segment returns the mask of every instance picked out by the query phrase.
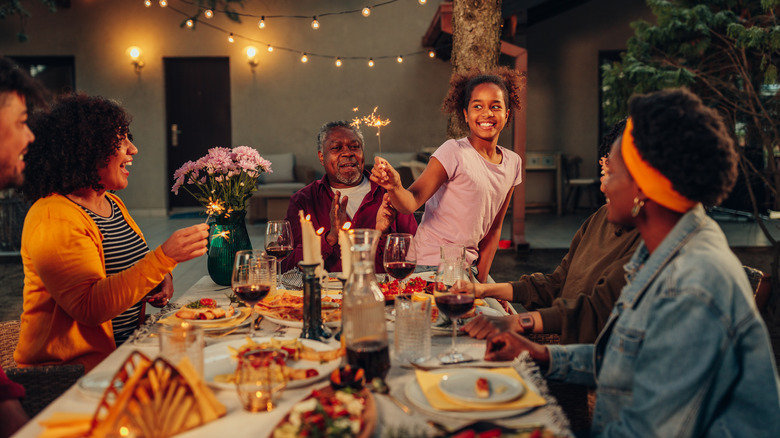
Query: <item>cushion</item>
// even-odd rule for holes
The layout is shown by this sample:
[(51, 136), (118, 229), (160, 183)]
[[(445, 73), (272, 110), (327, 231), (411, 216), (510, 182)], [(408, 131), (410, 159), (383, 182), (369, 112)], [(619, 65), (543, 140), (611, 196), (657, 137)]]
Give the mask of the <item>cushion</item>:
[(305, 186), (305, 183), (295, 182), (289, 182), (287, 183), (281, 183), (265, 184), (259, 185), (257, 189), (254, 193), (254, 196), (269, 197), (286, 196), (290, 196)]
[(260, 176), (258, 183), (262, 184), (281, 183), (295, 182), (294, 165), (295, 167), (295, 156), (293, 153), (273, 154), (260, 154), (265, 159), (271, 162), (271, 169), (274, 173), (265, 173)]

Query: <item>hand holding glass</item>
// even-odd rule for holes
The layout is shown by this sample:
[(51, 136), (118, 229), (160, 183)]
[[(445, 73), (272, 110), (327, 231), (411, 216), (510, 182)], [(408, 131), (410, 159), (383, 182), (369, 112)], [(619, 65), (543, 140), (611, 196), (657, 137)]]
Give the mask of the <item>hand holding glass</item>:
[(449, 260), (441, 262), (436, 272), (434, 295), (436, 304), (440, 312), (447, 316), (452, 321), (452, 347), (450, 352), (437, 356), (443, 364), (452, 364), (472, 360), (470, 356), (457, 351), (456, 343), (457, 329), (457, 319), (473, 309), (475, 300), (474, 289), (474, 277), (470, 267), (461, 260)]
[(250, 337), (255, 336), (255, 305), (260, 301), (267, 296), (272, 286), (274, 277), (276, 273), (276, 258), (268, 255), (264, 252), (260, 250), (243, 250), (236, 253), (232, 277), (232, 289), (239, 299), (240, 299), (249, 306), (251, 310), (250, 325)]

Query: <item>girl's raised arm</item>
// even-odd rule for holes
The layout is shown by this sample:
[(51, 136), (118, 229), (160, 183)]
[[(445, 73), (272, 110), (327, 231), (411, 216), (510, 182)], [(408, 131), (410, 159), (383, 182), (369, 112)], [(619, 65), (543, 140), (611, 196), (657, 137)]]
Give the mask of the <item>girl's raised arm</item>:
[(411, 214), (422, 206), (441, 186), (448, 178), (446, 171), (439, 161), (432, 157), (422, 174), (406, 189), (402, 186), (399, 174), (387, 161), (380, 157), (375, 157), (375, 162), (370, 179), (387, 190), (393, 207), (401, 214)]

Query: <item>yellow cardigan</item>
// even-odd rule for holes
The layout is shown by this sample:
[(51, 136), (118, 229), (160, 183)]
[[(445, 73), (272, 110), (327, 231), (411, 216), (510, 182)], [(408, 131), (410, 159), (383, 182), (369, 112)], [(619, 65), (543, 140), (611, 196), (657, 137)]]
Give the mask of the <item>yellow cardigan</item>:
[[(111, 320), (136, 303), (156, 286), (177, 264), (175, 260), (165, 255), (159, 246), (131, 267), (110, 277), (106, 276), (102, 243), (103, 237), (94, 221), (77, 205), (62, 195), (54, 194), (34, 202), (26, 217), (23, 228), (21, 253), (24, 270), (24, 300), (19, 342), (13, 359), (22, 366), (60, 364), (84, 364), (87, 372), (115, 350)], [(119, 198), (112, 194), (108, 194), (119, 206), (129, 225), (143, 238), (142, 233)]]

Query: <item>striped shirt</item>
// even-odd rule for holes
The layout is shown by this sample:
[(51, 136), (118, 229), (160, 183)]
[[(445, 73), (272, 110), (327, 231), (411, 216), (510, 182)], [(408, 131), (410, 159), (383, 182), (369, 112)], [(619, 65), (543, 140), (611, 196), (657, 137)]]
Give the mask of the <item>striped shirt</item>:
[[(146, 243), (128, 224), (117, 204), (111, 199), (107, 198), (111, 205), (112, 211), (108, 217), (103, 217), (82, 206), (81, 208), (93, 219), (104, 238), (103, 242), (104, 260), (107, 276), (118, 273), (132, 266), (150, 251)], [(117, 347), (126, 341), (138, 326), (140, 314), (143, 306), (143, 301), (140, 301), (112, 320), (114, 336)]]

